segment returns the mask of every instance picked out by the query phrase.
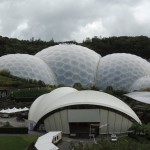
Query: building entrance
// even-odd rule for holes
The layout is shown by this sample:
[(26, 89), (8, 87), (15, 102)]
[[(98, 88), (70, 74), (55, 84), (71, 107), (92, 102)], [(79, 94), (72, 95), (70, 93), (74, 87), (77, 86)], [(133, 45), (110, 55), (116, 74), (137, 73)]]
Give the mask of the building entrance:
[[(90, 134), (93, 134), (95, 136), (99, 135), (99, 126), (98, 124), (100, 123), (93, 123), (93, 122), (91, 123), (87, 122), (89, 123), (85, 122), (86, 123), (81, 122), (83, 123), (69, 123), (70, 131), (70, 135), (72, 135), (78, 137), (88, 137), (89, 139)], [(94, 125), (96, 126), (93, 126)]]

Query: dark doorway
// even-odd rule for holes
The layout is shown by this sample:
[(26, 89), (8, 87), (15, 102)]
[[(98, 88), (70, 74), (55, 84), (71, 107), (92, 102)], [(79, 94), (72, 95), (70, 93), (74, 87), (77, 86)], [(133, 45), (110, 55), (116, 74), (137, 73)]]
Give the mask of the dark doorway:
[[(69, 123), (70, 130), (70, 134), (75, 135), (77, 137), (85, 137), (89, 138), (89, 134), (94, 134), (95, 136), (99, 134), (99, 128), (98, 124), (100, 123), (95, 122), (97, 123), (88, 123), (90, 122), (86, 123), (88, 122), (84, 123), (83, 122), (81, 123)], [(93, 124), (96, 126), (91, 126)]]

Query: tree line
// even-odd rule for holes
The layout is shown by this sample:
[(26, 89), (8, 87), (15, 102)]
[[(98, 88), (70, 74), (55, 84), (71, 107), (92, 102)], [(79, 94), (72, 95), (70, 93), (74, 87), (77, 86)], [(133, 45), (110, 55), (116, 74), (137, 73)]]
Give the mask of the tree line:
[(49, 41), (43, 41), (39, 39), (38, 40), (34, 40), (34, 38), (32, 38), (29, 40), (20, 40), (15, 38), (11, 38), (5, 37), (0, 36), (0, 56), (8, 54), (20, 53), (24, 53), (33, 55), (45, 48), (63, 43), (71, 43), (79, 45), (90, 48), (91, 49), (103, 56), (114, 53), (129, 53), (134, 54), (138, 56), (142, 57), (146, 59), (150, 59), (150, 38), (145, 36), (137, 36), (133, 37), (127, 36), (113, 37), (109, 37), (105, 38), (94, 36), (96, 37), (90, 38), (86, 38), (83, 42), (79, 43), (75, 41), (56, 42), (52, 39)]

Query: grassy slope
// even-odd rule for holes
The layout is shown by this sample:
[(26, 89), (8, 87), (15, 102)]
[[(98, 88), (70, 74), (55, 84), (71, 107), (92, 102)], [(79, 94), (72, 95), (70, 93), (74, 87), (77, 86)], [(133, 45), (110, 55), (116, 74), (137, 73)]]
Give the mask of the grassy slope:
[(4, 76), (0, 75), (0, 86), (6, 85), (9, 84), (7, 85), (15, 83), (18, 81), (15, 79)]
[(0, 150), (25, 150), (31, 143), (36, 141), (38, 137), (36, 136), (29, 135), (13, 136), (9, 135), (11, 136), (7, 135), (9, 136), (0, 136)]
[(7, 87), (8, 88), (21, 88), (32, 87), (36, 87), (39, 85), (34, 83), (29, 83), (25, 81), (18, 79), (20, 78), (16, 79), (18, 78), (9, 77), (1, 75), (0, 76), (0, 88), (3, 89)]

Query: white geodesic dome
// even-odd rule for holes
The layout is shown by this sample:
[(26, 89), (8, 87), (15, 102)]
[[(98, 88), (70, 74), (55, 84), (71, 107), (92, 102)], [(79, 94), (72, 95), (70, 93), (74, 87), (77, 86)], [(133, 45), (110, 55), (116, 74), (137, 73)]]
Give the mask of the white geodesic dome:
[(62, 45), (58, 45), (47, 48), (37, 53), (36, 56), (40, 58), (45, 61), (48, 65), (50, 67), (51, 67), (55, 74), (59, 85), (60, 84), (61, 84), (65, 86), (72, 86), (76, 83), (82, 83), (80, 84), (86, 87), (90, 87), (94, 85), (95, 83), (96, 72), (98, 64), (100, 60), (101, 56), (95, 52), (89, 49), (78, 45), (68, 44), (60, 44)]
[(115, 90), (122, 90), (129, 91), (130, 88), (133, 83), (138, 79), (145, 76), (149, 76), (150, 74), (150, 63), (138, 56), (129, 54), (121, 53), (117, 53), (115, 54), (111, 54), (106, 56), (102, 58), (99, 64), (97, 74), (96, 86), (102, 89), (108, 89), (106, 88), (111, 87)]
[(57, 83), (56, 77), (55, 76), (52, 70), (47, 65), (44, 61), (37, 57), (31, 55), (25, 54), (10, 54), (8, 55), (7, 55), (0, 57), (0, 70), (7, 70), (14, 76), (15, 76), (26, 79), (30, 79), (39, 81), (40, 80), (44, 82), (45, 84), (56, 85)]
[(150, 76), (145, 76), (147, 77), (142, 77), (136, 80), (132, 85), (130, 89), (130, 91), (135, 91), (147, 89), (150, 89)]

